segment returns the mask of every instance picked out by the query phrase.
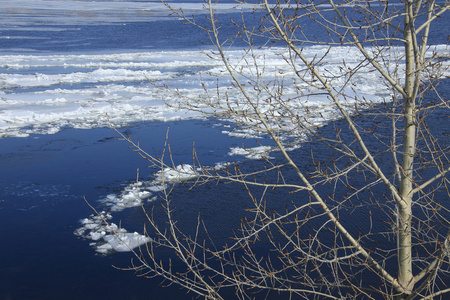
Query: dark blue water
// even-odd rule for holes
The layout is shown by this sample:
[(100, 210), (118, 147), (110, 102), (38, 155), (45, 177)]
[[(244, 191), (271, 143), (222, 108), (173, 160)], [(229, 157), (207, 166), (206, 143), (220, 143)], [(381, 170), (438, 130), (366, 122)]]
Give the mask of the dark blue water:
[[(72, 232), (79, 226), (78, 220), (86, 217), (93, 212), (84, 201), (83, 197), (99, 209), (98, 200), (110, 193), (119, 192), (127, 181), (134, 181), (139, 167), (141, 180), (145, 180), (156, 170), (147, 168), (147, 164), (140, 156), (128, 149), (128, 143), (114, 139), (118, 136), (112, 129), (101, 128), (89, 130), (66, 129), (55, 135), (35, 135), (28, 138), (9, 138), (0, 140), (0, 234), (2, 241), (0, 245), (0, 299), (147, 299), (150, 293), (157, 299), (173, 299), (173, 292), (180, 298), (185, 294), (177, 289), (165, 290), (155, 289), (158, 281), (136, 279), (132, 273), (117, 271), (110, 264), (125, 267), (130, 263), (130, 254), (116, 254), (107, 257), (97, 256), (88, 243), (76, 237)], [(135, 124), (121, 131), (141, 141), (141, 145), (152, 155), (160, 155), (164, 144), (166, 131), (170, 124), (170, 141), (175, 163), (192, 162), (192, 143), (196, 141), (198, 155), (206, 165), (229, 160), (227, 153), (230, 147), (239, 145), (239, 140), (230, 138), (220, 133), (220, 128), (203, 121), (179, 121), (181, 122)], [(142, 231), (141, 216), (131, 223), (131, 229)], [(184, 205), (195, 209), (195, 197)], [(132, 214), (136, 214), (139, 209), (131, 209), (123, 215)]]
[[(118, 253), (107, 256), (97, 256), (88, 243), (74, 236), (73, 232), (78, 226), (77, 220), (93, 213), (84, 201), (83, 196), (100, 210), (102, 206), (95, 202), (110, 193), (120, 191), (126, 180), (133, 181), (138, 167), (142, 180), (152, 173), (145, 161), (129, 149), (127, 143), (114, 139), (116, 134), (109, 128), (86, 130), (66, 129), (55, 135), (36, 135), (29, 138), (9, 138), (0, 140), (0, 235), (2, 239), (0, 246), (0, 299), (150, 299), (177, 299), (186, 298), (185, 292), (175, 288), (164, 289), (158, 287), (159, 280), (136, 278), (132, 272), (118, 271), (110, 266), (126, 267), (130, 265), (130, 253)], [(174, 216), (179, 219), (179, 226), (188, 232), (194, 232), (196, 218), (199, 212), (218, 246), (225, 244), (242, 218), (249, 215), (244, 210), (253, 206), (243, 186), (213, 182), (191, 190), (189, 184), (179, 185), (173, 193)], [(142, 147), (153, 155), (160, 154), (164, 142), (167, 126), (170, 125), (170, 142), (175, 163), (192, 161), (192, 141), (195, 140), (198, 156), (205, 165), (231, 160), (227, 155), (229, 147), (240, 146), (243, 140), (230, 138), (220, 133), (220, 129), (205, 121), (182, 121), (173, 123), (150, 123), (136, 124), (120, 130), (133, 137), (140, 139)], [(311, 141), (291, 154), (306, 173), (314, 171), (311, 161), (311, 149), (314, 149), (315, 160), (324, 160), (335, 154), (322, 144)], [(306, 193), (289, 193), (280, 189), (267, 192), (268, 208), (274, 211), (282, 211), (294, 203), (298, 204), (309, 200)], [(357, 234), (368, 229), (369, 210), (376, 211), (376, 206), (365, 208), (351, 208), (350, 204), (351, 218), (345, 221), (345, 210), (340, 214), (344, 223), (352, 233)], [(141, 231), (144, 218), (139, 208), (132, 208), (114, 216), (114, 223), (122, 219), (129, 230)], [(446, 110), (437, 112), (428, 124), (441, 138), (449, 134)], [(383, 199), (388, 193), (381, 184), (370, 193), (361, 194), (361, 199)], [(238, 165), (243, 172), (264, 167), (264, 162), (243, 160)], [(332, 186), (325, 185), (320, 189), (323, 196), (348, 193), (346, 186), (341, 186), (335, 191)], [(333, 136), (335, 124), (330, 124), (321, 129), (321, 134)], [(356, 188), (365, 182), (350, 174), (352, 179), (349, 183)], [(380, 147), (379, 142), (366, 135), (369, 147)], [(295, 175), (287, 170), (285, 177), (288, 182), (297, 182)], [(387, 240), (374, 240), (376, 247), (389, 247)], [(279, 153), (273, 153), (275, 163), (283, 161)], [(261, 197), (261, 190), (252, 189), (256, 198)], [(318, 219), (308, 226), (319, 226), (323, 220)], [(351, 135), (343, 132), (343, 138), (351, 140)], [(370, 122), (369, 118), (360, 118), (361, 123)], [(266, 174), (268, 179), (275, 178), (277, 174)], [(163, 258), (169, 256), (163, 252)]]
[[(11, 51), (20, 52), (33, 50), (47, 52), (77, 52), (127, 50), (164, 50), (208, 48), (211, 42), (204, 30), (187, 24), (175, 18), (157, 17), (152, 17), (152, 21), (146, 22), (125, 22), (109, 24), (69, 25), (55, 25), (39, 24), (40, 31), (35, 31), (32, 26), (27, 30), (17, 30), (16, 26), (8, 26), (8, 24), (1, 24), (1, 34), (11, 38), (1, 40), (0, 50), (7, 53)], [(241, 13), (220, 13), (216, 15), (221, 38), (222, 43), (231, 37), (234, 37), (226, 44), (238, 47), (246, 46), (247, 42), (241, 38), (235, 36), (238, 31), (238, 27), (243, 25)], [(316, 21), (303, 17), (298, 23), (302, 31), (303, 39), (311, 41), (302, 43), (306, 46), (312, 45), (316, 40), (332, 42), (339, 42), (339, 37), (335, 35), (330, 35), (328, 30), (317, 25)], [(430, 30), (429, 37), (431, 44), (446, 44), (448, 40), (448, 33), (450, 29), (450, 23), (446, 17), (436, 19)], [(270, 27), (266, 12), (245, 13), (245, 24), (251, 29), (254, 25), (255, 32), (259, 34), (261, 20)], [(210, 28), (208, 17), (204, 14), (196, 16), (195, 20), (201, 28)], [(251, 43), (257, 46), (265, 45), (269, 39), (256, 36), (252, 39)], [(324, 12), (324, 17), (334, 20), (334, 12)], [(364, 17), (356, 14), (351, 16), (357, 20)], [(365, 31), (357, 32), (362, 36), (368, 33)], [(373, 38), (369, 33), (366, 38)], [(348, 37), (342, 41), (349, 41)], [(271, 41), (268, 45), (275, 45)], [(233, 20), (234, 24), (229, 21)], [(267, 33), (263, 34), (267, 37)]]

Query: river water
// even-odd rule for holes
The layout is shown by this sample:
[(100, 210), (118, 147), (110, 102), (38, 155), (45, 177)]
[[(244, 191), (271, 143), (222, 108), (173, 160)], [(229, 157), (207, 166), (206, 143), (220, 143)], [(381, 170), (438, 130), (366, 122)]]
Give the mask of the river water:
[[(136, 179), (138, 168), (141, 181), (151, 180), (156, 170), (147, 168), (146, 162), (128, 148), (126, 143), (115, 139), (118, 135), (109, 126), (111, 121), (121, 131), (141, 141), (141, 146), (153, 155), (161, 155), (167, 130), (175, 164), (192, 164), (192, 144), (194, 140), (202, 165), (213, 166), (219, 163), (240, 161), (242, 169), (260, 167), (263, 163), (257, 159), (259, 142), (270, 147), (271, 143), (263, 137), (242, 139), (243, 133), (235, 130), (232, 120), (207, 120), (201, 114), (175, 108), (180, 99), (153, 86), (149, 81), (181, 89), (185, 95), (193, 98), (202, 96), (203, 88), (199, 80), (199, 73), (218, 75), (224, 72), (220, 62), (210, 61), (200, 49), (209, 49), (208, 41), (203, 32), (166, 15), (168, 11), (158, 1), (93, 1), (18, 0), (0, 2), (0, 239), (0, 299), (179, 299), (187, 297), (184, 290), (159, 288), (159, 281), (136, 278), (132, 273), (116, 270), (110, 266), (127, 267), (131, 256), (126, 252), (101, 255), (97, 242), (86, 238), (89, 231), (78, 231), (93, 212), (84, 199), (98, 209), (103, 209), (112, 215), (112, 222), (122, 222), (128, 232), (142, 232), (142, 215), (139, 207), (117, 209), (110, 203), (121, 200)], [(182, 185), (176, 193), (181, 218), (188, 228), (195, 223), (188, 221), (200, 210), (207, 223), (214, 224), (212, 231), (220, 239), (230, 235), (229, 225), (240, 220), (243, 208), (250, 206), (242, 188), (208, 187), (192, 192)], [(356, 91), (370, 100), (383, 102), (388, 96), (381, 81), (368, 74), (358, 79)], [(258, 49), (256, 54), (266, 57), (267, 74), (287, 74), (286, 91), (290, 91), (289, 68), (277, 54), (280, 50), (276, 48)], [(358, 55), (354, 50), (335, 46), (330, 52), (328, 66), (329, 71), (338, 70), (343, 57), (350, 63), (358, 63)], [(239, 20), (240, 12), (229, 0), (217, 5), (219, 19), (223, 21), (225, 35), (233, 32), (233, 26), (225, 26), (230, 18)], [(200, 22), (204, 22), (201, 1), (173, 2), (189, 13), (195, 14)], [(449, 27), (448, 21), (440, 19), (436, 30), (431, 32), (432, 43), (443, 50), (447, 38), (439, 31)], [(308, 45), (306, 53), (310, 58), (325, 51), (326, 47)], [(302, 161), (310, 154), (309, 146), (295, 150), (295, 156)], [(231, 57), (240, 57), (242, 44), (237, 43), (229, 52)], [(255, 156), (241, 155), (244, 146), (255, 147)], [(203, 76), (206, 85), (215, 90), (215, 77)], [(249, 22), (258, 21), (259, 14), (246, 14)], [(223, 79), (221, 88), (229, 83), (229, 79)], [(107, 206), (100, 201), (113, 198)], [(310, 99), (322, 103), (326, 99)], [(438, 128), (442, 119), (436, 118)], [(273, 153), (274, 160), (280, 155)]]

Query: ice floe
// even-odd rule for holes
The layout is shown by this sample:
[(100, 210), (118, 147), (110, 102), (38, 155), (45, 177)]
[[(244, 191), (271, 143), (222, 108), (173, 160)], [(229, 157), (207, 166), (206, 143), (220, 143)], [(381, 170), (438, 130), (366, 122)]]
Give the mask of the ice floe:
[(273, 149), (273, 147), (267, 146), (259, 146), (257, 147), (245, 148), (239, 147), (235, 147), (231, 148), (231, 151), (227, 154), (231, 156), (236, 155), (238, 155), (243, 156), (249, 159), (260, 159), (267, 158), (265, 159), (272, 158), (268, 155)]
[(198, 176), (198, 170), (194, 170), (194, 169), (191, 165), (185, 164), (187, 165), (179, 165), (173, 168), (166, 168), (163, 170), (156, 173), (155, 182), (164, 184), (164, 183), (168, 182), (172, 183), (181, 182), (197, 178)]
[(152, 195), (149, 185), (149, 183), (141, 181), (130, 184), (126, 186), (120, 194), (110, 194), (105, 197), (101, 202), (112, 211), (120, 211), (127, 208), (140, 206), (143, 200), (148, 200)]
[(121, 227), (110, 221), (113, 217), (113, 214), (128, 208), (141, 206), (145, 202), (151, 202), (157, 199), (156, 193), (167, 187), (167, 185), (194, 179), (198, 176), (198, 170), (188, 164), (181, 164), (172, 168), (167, 167), (163, 170), (156, 172), (152, 180), (134, 182), (126, 185), (121, 192), (114, 194), (109, 194), (98, 202), (105, 208), (97, 214), (92, 214), (88, 217), (80, 220), (80, 227), (75, 230), (74, 234), (88, 240), (92, 241), (90, 244), (98, 253), (107, 254), (114, 252), (126, 252), (134, 249), (151, 241), (151, 237), (135, 232), (130, 233), (125, 228)]
[(102, 211), (98, 214), (93, 214), (87, 218), (80, 220), (82, 226), (73, 232), (76, 235), (93, 241), (89, 244), (96, 249), (95, 251), (102, 254), (108, 254), (115, 251), (118, 252), (127, 252), (132, 250), (151, 241), (151, 238), (145, 235), (135, 232), (131, 233), (124, 229), (109, 221), (112, 217), (111, 213)]

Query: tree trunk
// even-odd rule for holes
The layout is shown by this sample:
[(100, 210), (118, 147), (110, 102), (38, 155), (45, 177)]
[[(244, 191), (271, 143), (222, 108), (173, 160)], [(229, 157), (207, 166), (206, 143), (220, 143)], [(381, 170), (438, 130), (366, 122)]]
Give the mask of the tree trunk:
[(414, 279), (412, 271), (412, 247), (411, 228), (412, 208), (413, 188), (412, 184), (414, 164), (414, 160), (416, 136), (414, 86), (415, 80), (415, 57), (413, 33), (413, 17), (412, 19), (413, 9), (412, 2), (408, 1), (406, 5), (405, 24), (405, 59), (406, 63), (405, 82), (405, 91), (407, 95), (404, 106), (404, 110), (405, 126), (404, 131), (402, 170), (400, 186), (400, 191), (401, 201), (398, 206), (398, 258), (399, 272), (398, 276), (399, 284), (406, 290), (400, 297), (402, 299), (410, 294), (414, 286)]

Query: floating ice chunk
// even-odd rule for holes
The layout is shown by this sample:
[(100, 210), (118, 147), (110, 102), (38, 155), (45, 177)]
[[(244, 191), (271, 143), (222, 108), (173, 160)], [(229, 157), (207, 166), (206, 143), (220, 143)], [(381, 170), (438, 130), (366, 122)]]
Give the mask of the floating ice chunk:
[(215, 170), (223, 170), (228, 168), (231, 164), (232, 163), (226, 162), (219, 162), (218, 164), (217, 162), (213, 168)]
[(148, 187), (148, 190), (154, 192), (158, 192), (163, 191), (165, 187), (161, 185), (155, 185)]
[(133, 183), (129, 185), (118, 195), (114, 194), (107, 195), (105, 199), (101, 200), (106, 206), (110, 207), (110, 211), (120, 211), (127, 208), (136, 207), (141, 205), (143, 199), (148, 199), (152, 194), (149, 189), (150, 187), (144, 186), (149, 183), (138, 182), (140, 183)]
[(109, 223), (106, 221), (112, 218), (111, 214), (103, 211), (96, 215), (92, 215), (88, 218), (80, 220), (82, 226), (75, 231), (74, 234), (93, 241), (90, 245), (95, 248), (96, 252), (104, 254), (110, 253), (114, 251), (121, 252), (131, 251), (133, 249), (151, 241), (151, 238), (136, 232), (130, 233), (125, 229), (116, 225), (115, 223)]
[(96, 243), (91, 243), (90, 245), (96, 248), (96, 252), (103, 254), (107, 254), (112, 252), (113, 251), (113, 247), (108, 243), (103, 244), (98, 246), (97, 245)]
[(149, 237), (140, 234), (136, 232), (133, 233), (123, 232), (117, 234), (104, 236), (103, 239), (109, 246), (105, 246), (106, 244), (97, 247), (97, 251), (102, 253), (103, 249), (108, 249), (110, 246), (112, 250), (119, 252), (126, 252), (130, 251), (135, 248), (145, 244), (151, 241)]
[(91, 231), (89, 234), (89, 238), (95, 241), (96, 241), (102, 238), (102, 237), (106, 235), (106, 233), (103, 229), (102, 231)]
[(268, 146), (257, 146), (259, 147), (247, 148), (235, 147), (231, 148), (231, 151), (227, 154), (231, 156), (236, 155), (240, 155), (245, 157), (249, 159), (255, 159), (270, 158), (269, 154), (272, 149), (272, 147)]
[(222, 133), (225, 134), (226, 134), (231, 137), (244, 138), (261, 138), (261, 135), (258, 135), (254, 133), (249, 130), (244, 131), (232, 130), (234, 131), (223, 130)]
[(186, 165), (178, 165), (177, 167), (173, 168), (166, 168), (162, 171), (157, 172), (155, 182), (157, 183), (170, 182), (172, 183), (181, 182), (197, 178), (199, 175), (197, 171), (190, 165), (188, 164), (184, 164)]
[(104, 228), (107, 221), (113, 217), (108, 213), (103, 211), (96, 215), (91, 215), (87, 218), (80, 220), (82, 226), (74, 231), (74, 234), (81, 237), (94, 240), (99, 239), (98, 236), (104, 231), (108, 230)]

